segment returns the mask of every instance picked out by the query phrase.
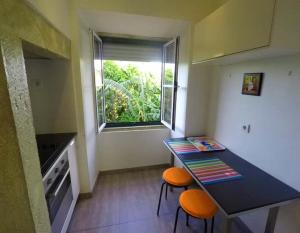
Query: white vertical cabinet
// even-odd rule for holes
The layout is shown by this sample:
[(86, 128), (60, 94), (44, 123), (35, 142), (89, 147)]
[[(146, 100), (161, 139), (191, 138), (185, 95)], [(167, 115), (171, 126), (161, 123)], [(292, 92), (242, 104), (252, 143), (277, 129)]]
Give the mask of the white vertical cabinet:
[(230, 0), (221, 7), (196, 24), (194, 28), (193, 53), (193, 63), (199, 63), (222, 57), (225, 62), (227, 57), (229, 62), (251, 59), (264, 58), (296, 54), (300, 52), (300, 29), (299, 25), (300, 17), (300, 0)]
[(214, 58), (241, 52), (270, 45), (272, 27), (274, 12), (275, 0), (229, 0), (228, 2), (211, 14), (195, 25), (194, 36), (193, 59), (193, 63), (196, 63)]

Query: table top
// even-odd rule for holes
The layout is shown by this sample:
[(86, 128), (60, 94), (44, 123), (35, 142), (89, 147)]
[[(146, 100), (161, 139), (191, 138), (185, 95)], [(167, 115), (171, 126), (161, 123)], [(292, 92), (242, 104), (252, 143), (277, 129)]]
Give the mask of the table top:
[(253, 211), (260, 208), (269, 208), (285, 204), (290, 201), (300, 198), (300, 193), (296, 190), (282, 182), (255, 166), (228, 150), (212, 152), (205, 152), (178, 154), (169, 146), (168, 141), (182, 140), (184, 138), (180, 138), (176, 139), (171, 139), (164, 141), (165, 144), (172, 153), (174, 155), (183, 162), (185, 160), (198, 160), (201, 158), (205, 159), (210, 158), (218, 158), (238, 172), (242, 175), (242, 179), (233, 180), (212, 184), (202, 184), (200, 180), (195, 176), (191, 170), (186, 166), (185, 167), (194, 178), (197, 183), (205, 190), (228, 217), (233, 217), (245, 212)]

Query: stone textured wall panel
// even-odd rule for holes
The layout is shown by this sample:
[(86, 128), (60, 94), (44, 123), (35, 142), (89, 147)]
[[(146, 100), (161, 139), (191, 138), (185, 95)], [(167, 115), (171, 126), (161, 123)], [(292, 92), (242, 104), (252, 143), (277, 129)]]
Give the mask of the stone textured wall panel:
[(62, 57), (69, 59), (70, 57), (70, 40), (64, 35), (51, 25), (46, 19), (33, 9), (24, 2), (26, 1), (18, 0), (1, 0), (0, 15), (0, 35), (10, 33), (23, 40), (45, 49)]
[(0, 217), (1, 221), (0, 228), (0, 233), (4, 232), (25, 233), (51, 233), (46, 201), (45, 200), (36, 142), (26, 72), (22, 46), (23, 42), (27, 42), (35, 46), (48, 51), (58, 57), (69, 59), (71, 54), (70, 49), (70, 40), (57, 30), (45, 19), (22, 0), (1, 0), (0, 15), (0, 92), (0, 178)]

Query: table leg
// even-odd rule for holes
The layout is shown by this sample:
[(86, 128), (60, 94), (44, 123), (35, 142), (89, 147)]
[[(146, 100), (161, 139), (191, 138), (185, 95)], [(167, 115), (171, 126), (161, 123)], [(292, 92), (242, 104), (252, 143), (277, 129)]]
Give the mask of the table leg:
[[(170, 166), (173, 167), (174, 167), (175, 163), (175, 159), (173, 154), (171, 153), (170, 157), (171, 155), (170, 160)], [(170, 191), (173, 192), (173, 188), (174, 187), (170, 186)]]
[(174, 160), (174, 156), (171, 152), (170, 162), (170, 166), (173, 167), (175, 163), (174, 161), (175, 159)]
[(266, 233), (273, 233), (275, 229), (275, 226), (276, 222), (279, 209), (279, 207), (272, 207), (274, 208), (270, 208), (269, 211), (266, 225), (265, 232)]
[(232, 218), (228, 218), (224, 216), (223, 218), (223, 222), (221, 228), (221, 233), (229, 233), (231, 232)]

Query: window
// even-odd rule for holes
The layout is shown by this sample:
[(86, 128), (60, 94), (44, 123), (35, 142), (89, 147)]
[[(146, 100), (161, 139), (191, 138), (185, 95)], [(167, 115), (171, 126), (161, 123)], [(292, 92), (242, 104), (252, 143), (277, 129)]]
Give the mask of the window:
[(107, 126), (133, 125), (160, 124), (160, 107), (161, 85), (161, 62), (122, 61), (104, 60), (105, 96), (106, 102), (105, 109)]
[(177, 60), (177, 39), (165, 44), (161, 41), (146, 40), (123, 38), (102, 37), (101, 39), (96, 35), (94, 35), (94, 58), (95, 82), (98, 126), (100, 127), (106, 123), (106, 127), (148, 125), (155, 125), (163, 123), (169, 127), (174, 127), (174, 112), (176, 92)]
[(175, 115), (176, 105), (177, 83), (177, 77), (178, 51), (179, 37), (167, 43), (163, 47), (163, 61), (162, 84), (162, 104), (161, 113), (162, 111), (161, 118), (162, 122), (169, 128), (175, 129)]
[(94, 72), (94, 84), (96, 109), (97, 131), (100, 132), (105, 126), (106, 121), (105, 118), (105, 102), (103, 76), (103, 67), (102, 60), (103, 52), (102, 54), (103, 48), (102, 41), (93, 31), (92, 34), (93, 42), (92, 40), (93, 52), (93, 60), (92, 64)]

